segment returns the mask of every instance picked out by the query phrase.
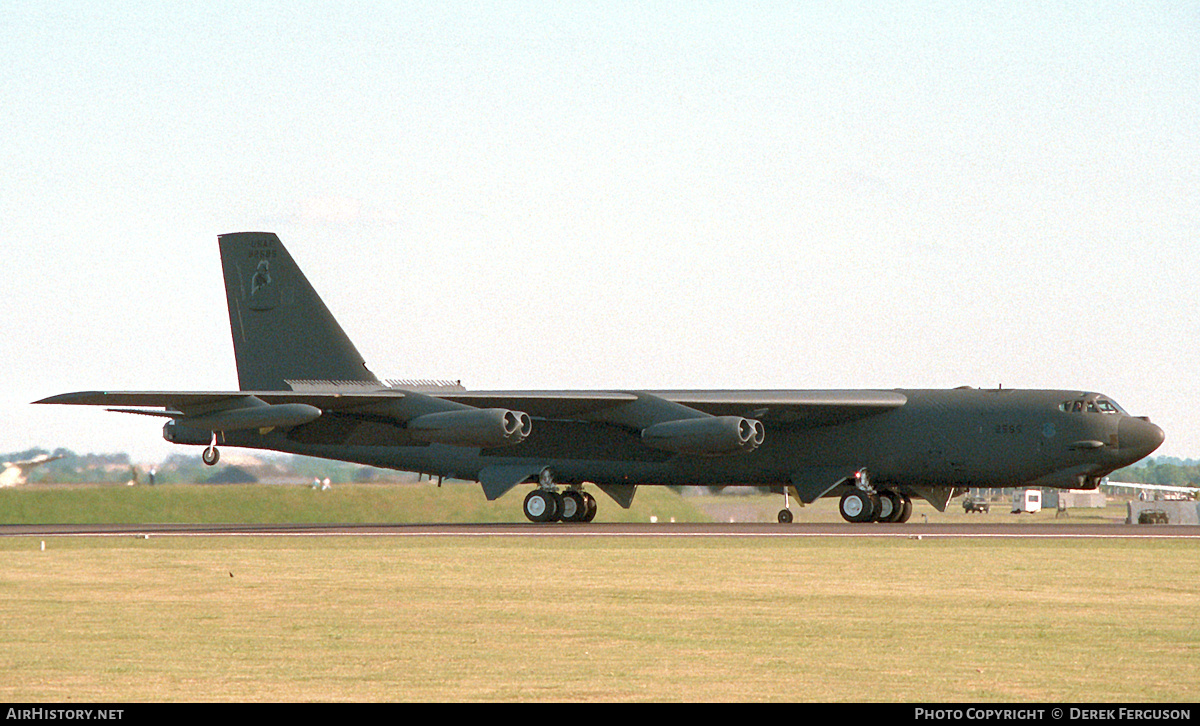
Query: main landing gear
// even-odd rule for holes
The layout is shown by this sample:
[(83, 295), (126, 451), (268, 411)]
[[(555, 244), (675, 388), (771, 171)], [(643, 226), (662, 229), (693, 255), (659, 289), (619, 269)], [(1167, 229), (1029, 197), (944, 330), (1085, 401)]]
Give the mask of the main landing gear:
[(560, 521), (567, 522), (591, 522), (597, 514), (598, 506), (594, 497), (573, 485), (560, 492), (555, 485), (552, 473), (548, 468), (540, 473), (538, 486), (525, 497), (523, 508), (526, 517), (532, 522), (541, 523)]
[(854, 479), (855, 487), (842, 495), (839, 505), (839, 512), (847, 522), (856, 523), (872, 522), (893, 523), (902, 523), (908, 521), (912, 513), (912, 503), (910, 498), (903, 493), (885, 489), (877, 491), (872, 487), (865, 470), (857, 473)]

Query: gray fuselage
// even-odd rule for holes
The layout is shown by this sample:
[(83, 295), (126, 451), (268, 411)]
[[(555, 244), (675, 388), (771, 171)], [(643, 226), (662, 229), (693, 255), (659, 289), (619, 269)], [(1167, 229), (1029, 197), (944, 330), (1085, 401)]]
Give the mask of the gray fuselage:
[[(269, 449), (474, 481), (490, 466), (553, 468), (558, 482), (651, 485), (786, 485), (806, 470), (867, 469), (875, 483), (895, 487), (1006, 487), (1027, 485), (1072, 488), (1093, 486), (1102, 477), (1147, 455), (1163, 441), (1162, 430), (1145, 420), (1127, 415), (1103, 395), (1073, 391), (999, 389), (955, 389), (947, 390), (898, 390), (908, 401), (892, 410), (842, 422), (770, 424), (765, 442), (752, 452), (718, 456), (676, 454), (647, 447), (636, 431), (612, 424), (568, 419), (536, 419), (532, 434), (519, 445), (487, 449), (414, 443), (395, 425), (349, 415), (330, 415), (287, 432), (229, 432), (224, 444)], [(207, 443), (207, 431), (186, 442), (178, 431), (174, 439), (182, 443)]]

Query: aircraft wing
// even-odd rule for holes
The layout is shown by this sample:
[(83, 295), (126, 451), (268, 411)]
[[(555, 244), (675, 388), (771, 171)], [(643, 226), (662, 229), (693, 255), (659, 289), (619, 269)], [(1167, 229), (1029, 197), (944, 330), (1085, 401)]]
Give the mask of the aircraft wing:
[[(624, 391), (461, 391), (433, 394), (395, 389), (320, 392), (315, 390), (293, 391), (87, 391), (52, 396), (35, 403), (127, 407), (158, 407), (162, 410), (116, 410), (162, 416), (192, 415), (239, 406), (237, 402), (252, 398), (270, 406), (300, 404), (327, 411), (371, 415), (404, 420), (410, 415), (405, 399), (413, 406), (412, 413), (473, 408), (506, 408), (525, 412), (536, 418), (606, 421), (634, 425), (675, 418), (673, 411), (688, 410), (714, 416), (740, 416), (779, 426), (804, 427), (832, 425), (884, 413), (903, 406), (908, 398), (899, 391), (692, 390), (634, 392)], [(630, 408), (646, 401), (656, 402), (655, 410), (647, 419), (643, 410), (616, 415), (612, 412)]]
[(714, 415), (739, 415), (758, 419), (770, 424), (800, 427), (820, 426), (842, 423), (888, 412), (902, 407), (907, 401), (907, 396), (897, 391), (824, 390), (820, 391), (761, 391), (717, 390), (713, 391), (679, 391), (660, 394), (674, 401)]
[(376, 402), (403, 398), (403, 392), (370, 394), (336, 392), (330, 393), (279, 391), (85, 391), (53, 396), (34, 402), (38, 404), (59, 404), (76, 405), (160, 407), (186, 413), (218, 406), (227, 401), (252, 396), (270, 404), (302, 403), (328, 409), (350, 408)]
[(703, 390), (677, 390), (671, 391), (621, 392), (585, 391), (532, 392), (524, 391), (494, 392), (459, 392), (440, 395), (444, 399), (477, 407), (505, 407), (525, 411), (537, 418), (578, 418), (586, 420), (607, 420), (604, 413), (624, 404), (631, 404), (641, 398), (656, 399), (714, 416), (738, 416), (760, 420), (767, 424), (800, 427), (824, 426), (859, 419), (897, 409), (907, 403), (907, 396), (897, 391)]
[(470, 395), (435, 395), (398, 389), (385, 389), (373, 391), (338, 391), (332, 392), (310, 391), (88, 391), (62, 394), (39, 400), (34, 403), (120, 407), (160, 407), (166, 411), (125, 411), (161, 415), (176, 412), (186, 414), (222, 407), (229, 402), (252, 397), (270, 405), (289, 404), (305, 404), (328, 411), (382, 413), (376, 409), (407, 399), (436, 400), (448, 401), (453, 409), (472, 407), (501, 407), (518, 408), (525, 405), (534, 415), (546, 418), (570, 417), (578, 413), (635, 401), (637, 397), (631, 394), (596, 392), (549, 392), (485, 393)]

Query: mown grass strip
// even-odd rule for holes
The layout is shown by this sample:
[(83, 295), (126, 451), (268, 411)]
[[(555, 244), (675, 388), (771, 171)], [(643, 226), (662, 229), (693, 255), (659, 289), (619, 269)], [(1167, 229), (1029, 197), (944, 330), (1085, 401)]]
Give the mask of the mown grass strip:
[(44, 553), (35, 538), (0, 540), (1, 695), (15, 701), (118, 700), (439, 700), (1196, 701), (1200, 693), (1200, 625), (1195, 618), (1200, 557), (1189, 541), (669, 539), (335, 538), (49, 538)]

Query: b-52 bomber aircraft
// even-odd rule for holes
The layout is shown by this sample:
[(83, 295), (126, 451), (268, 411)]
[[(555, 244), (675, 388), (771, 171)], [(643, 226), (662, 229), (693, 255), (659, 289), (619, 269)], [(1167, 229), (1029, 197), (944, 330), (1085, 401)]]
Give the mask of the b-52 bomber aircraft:
[(219, 460), (218, 444), (291, 453), (480, 482), (487, 500), (495, 500), (521, 483), (537, 482), (524, 500), (524, 513), (531, 522), (591, 522), (598, 505), (586, 486), (592, 485), (628, 508), (639, 485), (759, 486), (785, 494), (779, 521), (791, 522), (790, 495), (808, 504), (822, 497), (839, 497), (841, 515), (849, 522), (906, 522), (914, 497), (924, 498), (940, 510), (968, 487), (1096, 488), (1103, 477), (1148, 455), (1164, 441), (1163, 431), (1145, 418), (1130, 416), (1108, 396), (1079, 390), (693, 390), (469, 391), (455, 383), (387, 382), (377, 379), (274, 233), (223, 234), (219, 240), (240, 391), (82, 392), (53, 396), (37, 403), (94, 405), (166, 418), (163, 437), (173, 443), (206, 446), (202, 458), (210, 466)]

